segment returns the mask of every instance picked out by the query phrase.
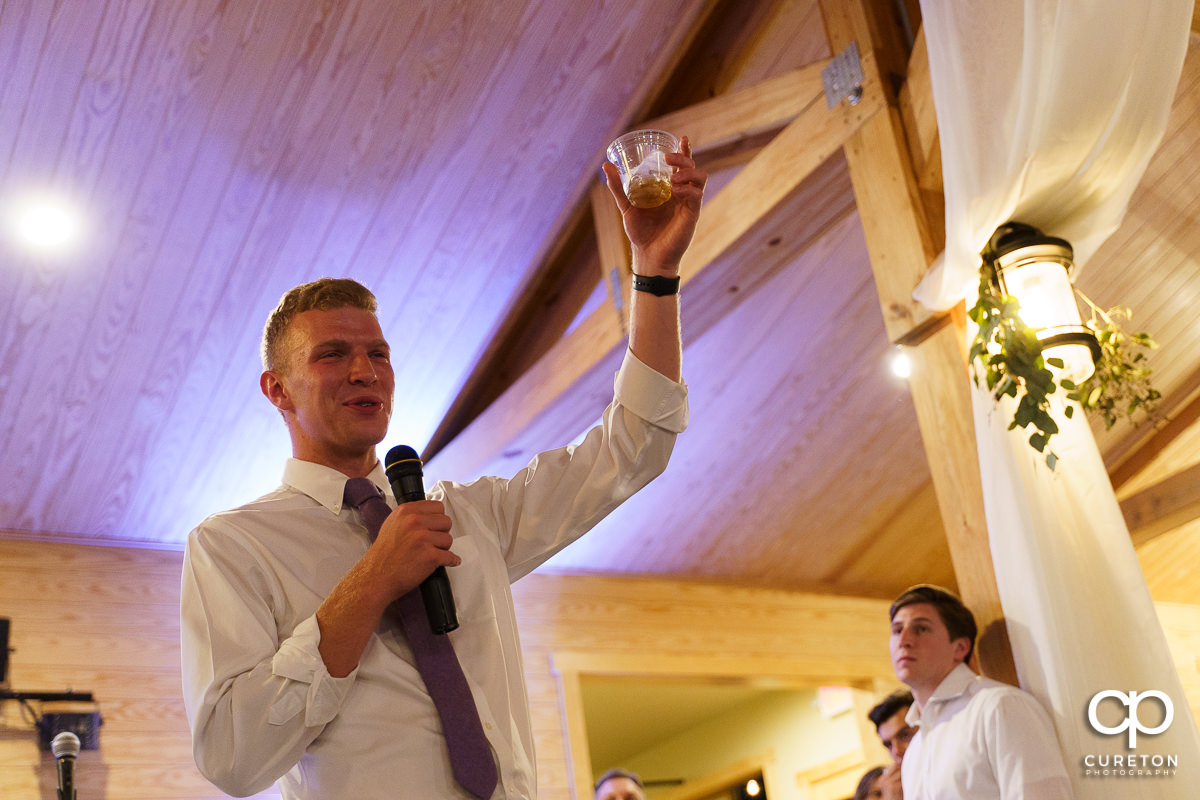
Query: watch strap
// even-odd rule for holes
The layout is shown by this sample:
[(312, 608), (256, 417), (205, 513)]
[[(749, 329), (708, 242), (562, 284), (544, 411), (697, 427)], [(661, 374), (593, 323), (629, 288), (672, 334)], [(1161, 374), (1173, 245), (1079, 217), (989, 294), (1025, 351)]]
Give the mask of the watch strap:
[(679, 276), (668, 277), (655, 275), (651, 276), (640, 275), (635, 273), (633, 277), (633, 289), (637, 291), (646, 292), (660, 297), (679, 293), (680, 280)]

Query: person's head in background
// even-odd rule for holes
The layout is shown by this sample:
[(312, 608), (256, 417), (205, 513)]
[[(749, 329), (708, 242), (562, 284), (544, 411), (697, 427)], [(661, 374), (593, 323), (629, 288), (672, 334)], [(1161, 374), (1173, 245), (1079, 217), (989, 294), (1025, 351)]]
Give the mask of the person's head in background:
[(594, 800), (645, 800), (644, 787), (639, 776), (632, 772), (621, 769), (610, 769), (600, 776), (595, 785)]
[(955, 594), (940, 587), (922, 584), (910, 588), (900, 595), (892, 605), (889, 612), (891, 623), (890, 650), (893, 666), (899, 680), (911, 689), (916, 707), (921, 709), (943, 679), (960, 664), (968, 664), (973, 651), (977, 628), (973, 615)]
[(878, 787), (879, 780), (885, 769), (882, 765), (869, 770), (863, 775), (853, 796), (852, 800), (879, 800), (882, 796), (882, 791)]
[(906, 689), (901, 689), (893, 692), (868, 712), (868, 717), (875, 726), (881, 742), (891, 755), (895, 764), (900, 764), (910, 741), (917, 729), (907, 724), (906, 716), (913, 702), (912, 692)]

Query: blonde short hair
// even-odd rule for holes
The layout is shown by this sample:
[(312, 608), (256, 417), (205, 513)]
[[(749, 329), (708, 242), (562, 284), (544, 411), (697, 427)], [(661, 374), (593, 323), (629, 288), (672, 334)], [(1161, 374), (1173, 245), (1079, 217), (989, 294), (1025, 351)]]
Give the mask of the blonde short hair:
[(327, 277), (297, 286), (285, 293), (276, 307), (268, 316), (261, 343), (261, 354), (264, 370), (274, 371), (284, 363), (283, 343), (288, 329), (296, 315), (309, 310), (331, 310), (344, 307), (353, 307), (375, 313), (377, 308), (376, 297), (365, 287), (353, 279)]

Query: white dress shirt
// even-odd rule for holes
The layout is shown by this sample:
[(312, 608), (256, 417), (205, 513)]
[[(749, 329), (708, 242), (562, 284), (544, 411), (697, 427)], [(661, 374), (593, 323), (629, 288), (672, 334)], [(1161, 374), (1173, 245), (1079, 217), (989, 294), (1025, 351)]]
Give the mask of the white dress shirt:
[(920, 711), (914, 703), (905, 718), (909, 726), (920, 725), (901, 762), (904, 800), (1070, 800), (1072, 792), (1051, 721), (1035, 698), (1022, 690), (975, 674), (969, 667), (960, 663), (945, 677)]
[[(366, 552), (370, 541), (355, 509), (342, 506), (346, 476), (327, 467), (291, 459), (286, 466), (282, 487), (245, 506), (207, 518), (189, 536), (182, 577), (181, 623), (184, 694), (197, 766), (219, 788), (238, 797), (259, 792), (278, 780), (284, 798), (334, 800), (469, 798), (453, 779), (437, 714), (417, 671), (407, 641), (387, 618), (379, 625), (354, 672), (343, 678), (330, 677), (318, 652), (319, 631), (314, 614), (335, 585)], [(509, 585), (567, 546), (664, 469), (676, 436), (687, 424), (686, 388), (648, 368), (628, 352), (616, 381), (615, 397), (601, 423), (578, 445), (540, 454), (512, 479), (486, 478), (467, 484), (438, 482), (428, 495), (445, 503), (461, 565), (448, 571), (461, 627), (449, 634), (465, 673), (500, 772), (494, 798), (535, 798), (534, 746), (520, 644)], [(396, 504), (381, 465), (369, 476)]]

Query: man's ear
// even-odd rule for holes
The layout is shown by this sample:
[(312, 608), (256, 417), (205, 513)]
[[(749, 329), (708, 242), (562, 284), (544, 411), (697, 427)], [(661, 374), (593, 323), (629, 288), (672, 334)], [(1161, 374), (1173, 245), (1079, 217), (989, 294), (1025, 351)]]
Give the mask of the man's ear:
[(960, 637), (952, 642), (953, 651), (954, 657), (956, 661), (965, 663), (967, 655), (971, 648), (971, 640), (967, 637)]
[(260, 377), (260, 388), (265, 397), (282, 412), (293, 411), (294, 407), (280, 375), (276, 371), (268, 370), (262, 373)]

